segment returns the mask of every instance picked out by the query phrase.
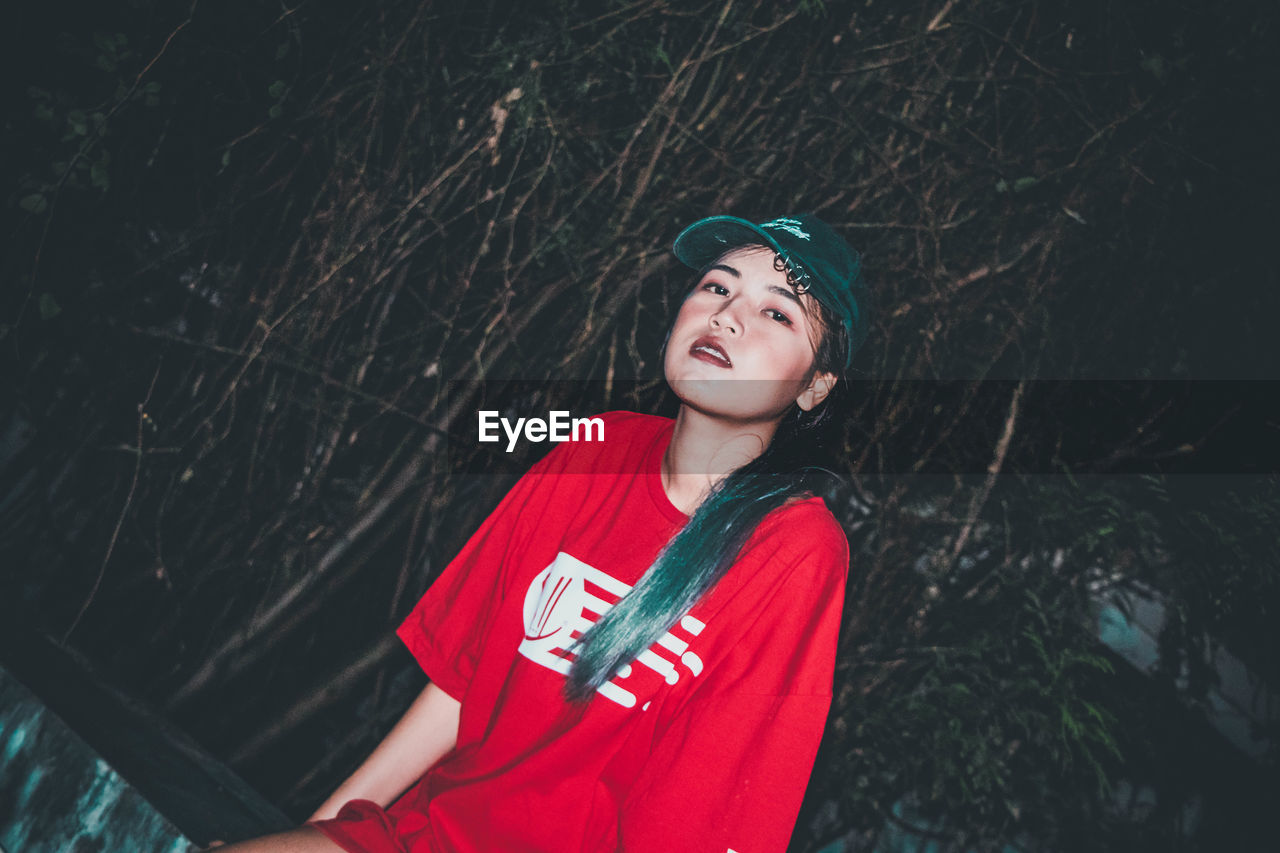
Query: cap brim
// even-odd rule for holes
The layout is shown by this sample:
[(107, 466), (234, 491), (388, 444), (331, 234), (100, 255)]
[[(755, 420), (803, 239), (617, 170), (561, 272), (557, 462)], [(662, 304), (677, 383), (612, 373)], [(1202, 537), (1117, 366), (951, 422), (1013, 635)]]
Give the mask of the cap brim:
[(725, 253), (737, 247), (748, 245), (764, 245), (782, 254), (783, 249), (767, 232), (747, 220), (732, 216), (720, 215), (705, 218), (694, 223), (681, 232), (672, 245), (674, 253), (681, 262), (695, 269), (701, 270)]

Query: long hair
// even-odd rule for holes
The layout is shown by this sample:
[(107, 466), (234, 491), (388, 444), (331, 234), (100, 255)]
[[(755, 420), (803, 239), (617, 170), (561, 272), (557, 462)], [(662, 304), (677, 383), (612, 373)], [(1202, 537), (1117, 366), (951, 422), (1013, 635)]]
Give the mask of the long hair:
[[(667, 544), (631, 591), (580, 637), (571, 650), (575, 653), (564, 692), (570, 700), (581, 702), (590, 699), (596, 689), (655, 642), (724, 576), (763, 517), (793, 498), (810, 492), (823, 471), (812, 463), (814, 455), (811, 437), (834, 403), (843, 381), (839, 379), (825, 400), (809, 413), (795, 405), (786, 413), (765, 452), (720, 480), (696, 509), (686, 524)], [(850, 348), (858, 343), (826, 307), (811, 299), (821, 337), (815, 348), (814, 369), (841, 375)]]

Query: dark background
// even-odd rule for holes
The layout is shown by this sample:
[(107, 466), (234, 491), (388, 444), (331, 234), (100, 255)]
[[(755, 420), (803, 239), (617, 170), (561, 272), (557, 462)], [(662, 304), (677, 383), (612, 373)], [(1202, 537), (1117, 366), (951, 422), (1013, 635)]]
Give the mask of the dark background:
[[(0, 590), (42, 632), (88, 658), (102, 675), (150, 702), (299, 819), (373, 747), (423, 681), (389, 632), (518, 473), (467, 454), (477, 388), (522, 410), (617, 408), (670, 411), (655, 356), (687, 275), (667, 250), (679, 228), (710, 212), (764, 219), (803, 209), (819, 213), (863, 252), (877, 311), (827, 450), (841, 480), (826, 497), (849, 534), (854, 555), (834, 710), (793, 848), (811, 851), (836, 838), (868, 851), (914, 826), (950, 849), (1260, 849), (1275, 785), (1275, 709), (1252, 721), (1252, 748), (1226, 741), (1211, 722), (1224, 652), (1241, 661), (1258, 696), (1277, 685), (1277, 284), (1277, 7), (1265, 2), (845, 2), (212, 3), (49, 3), (11, 9), (5, 38), (0, 353)], [(1157, 662), (1137, 669), (1098, 640), (1100, 615), (1138, 596), (1162, 601)]]

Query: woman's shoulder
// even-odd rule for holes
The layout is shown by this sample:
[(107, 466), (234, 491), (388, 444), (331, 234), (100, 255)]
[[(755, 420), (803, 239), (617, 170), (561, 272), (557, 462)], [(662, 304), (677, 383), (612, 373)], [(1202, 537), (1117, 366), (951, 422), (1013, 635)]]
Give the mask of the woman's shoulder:
[(740, 553), (723, 593), (723, 607), (733, 600), (743, 602), (742, 607), (761, 613), (757, 623), (766, 634), (780, 624), (809, 618), (814, 613), (824, 613), (841, 601), (850, 565), (849, 544), (842, 527), (820, 498), (802, 498), (779, 507), (765, 516)]
[(847, 536), (842, 526), (821, 497), (809, 495), (797, 497), (769, 513), (761, 522), (757, 532), (761, 541), (771, 541), (791, 552), (811, 554), (815, 552), (843, 560), (847, 560), (849, 546)]
[(673, 421), (669, 418), (621, 410), (600, 413), (589, 418), (600, 425), (592, 433), (592, 437), (603, 439), (592, 443), (597, 450), (619, 450), (623, 452), (638, 445), (647, 447), (653, 438), (672, 427)]

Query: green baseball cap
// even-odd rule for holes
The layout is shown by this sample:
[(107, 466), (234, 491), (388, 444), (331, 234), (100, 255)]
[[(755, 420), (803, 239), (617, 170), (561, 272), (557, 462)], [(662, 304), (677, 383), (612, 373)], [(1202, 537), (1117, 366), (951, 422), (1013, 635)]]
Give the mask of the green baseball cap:
[(860, 255), (827, 224), (812, 214), (799, 214), (755, 224), (739, 217), (720, 215), (704, 218), (687, 227), (675, 240), (673, 250), (678, 260), (695, 269), (703, 270), (726, 252), (746, 245), (763, 245), (773, 250), (784, 266), (790, 283), (801, 293), (808, 292), (842, 321), (849, 338), (846, 367), (867, 336), (869, 295), (861, 274)]

